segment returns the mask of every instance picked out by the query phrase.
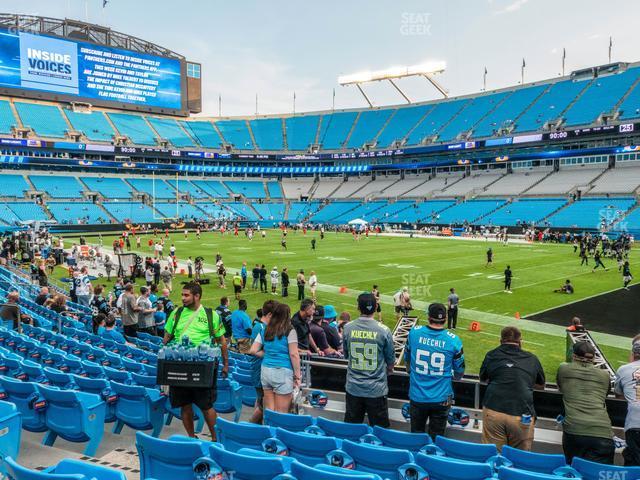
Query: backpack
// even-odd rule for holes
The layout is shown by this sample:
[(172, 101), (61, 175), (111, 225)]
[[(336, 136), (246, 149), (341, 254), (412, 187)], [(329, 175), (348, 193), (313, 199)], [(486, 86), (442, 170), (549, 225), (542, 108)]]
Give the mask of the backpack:
[(220, 317), (222, 323), (225, 328), (225, 337), (231, 337), (232, 328), (231, 315), (232, 312), (226, 307), (222, 308), (218, 307), (216, 310)]
[[(176, 311), (172, 328), (166, 343), (169, 343), (175, 339), (175, 333), (181, 316), (184, 310), (184, 306), (180, 306)], [(208, 322), (209, 334), (210, 338), (214, 338), (215, 332), (213, 326), (213, 310), (210, 308), (204, 307), (207, 317)], [(191, 320), (190, 319), (186, 326), (185, 329), (186, 330), (195, 317), (195, 313)]]

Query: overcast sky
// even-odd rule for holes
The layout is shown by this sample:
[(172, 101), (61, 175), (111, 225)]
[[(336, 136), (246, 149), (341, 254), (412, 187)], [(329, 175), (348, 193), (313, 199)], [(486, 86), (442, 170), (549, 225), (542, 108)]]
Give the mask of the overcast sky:
[[(477, 92), (482, 88), (484, 67), (488, 70), (487, 82), (489, 90), (519, 83), (522, 58), (526, 59), (525, 82), (550, 78), (560, 75), (563, 47), (567, 51), (566, 71), (607, 62), (609, 37), (613, 36), (613, 61), (640, 61), (640, 41), (636, 19), (640, 17), (640, 2), (633, 0), (440, 0), (436, 1), (392, 0), (225, 0), (111, 0), (103, 10), (101, 0), (0, 0), (2, 12), (32, 14), (61, 18), (65, 17), (98, 23), (161, 45), (185, 55), (188, 59), (202, 63), (204, 112), (215, 116), (218, 111), (218, 94), (222, 96), (222, 115), (251, 115), (255, 113), (255, 98), (258, 94), (258, 114), (291, 112), (296, 91), (296, 111), (331, 109), (334, 88), (336, 108), (361, 107), (367, 105), (354, 87), (340, 87), (337, 82), (338, 75), (439, 60), (447, 62), (447, 71), (438, 78), (452, 96)], [(439, 94), (423, 79), (415, 78), (399, 81), (414, 102), (438, 98)], [(390, 84), (377, 83), (364, 87), (376, 105), (404, 103)]]

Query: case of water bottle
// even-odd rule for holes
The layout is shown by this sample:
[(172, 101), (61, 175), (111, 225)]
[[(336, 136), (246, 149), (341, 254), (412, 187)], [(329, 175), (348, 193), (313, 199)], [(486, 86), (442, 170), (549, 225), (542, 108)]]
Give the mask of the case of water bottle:
[(190, 344), (189, 339), (185, 336), (179, 344), (174, 344), (163, 347), (158, 353), (157, 372), (157, 383), (161, 385), (185, 387), (210, 388), (214, 386), (217, 375), (217, 369), (220, 356), (220, 348), (212, 344), (202, 343), (197, 347)]

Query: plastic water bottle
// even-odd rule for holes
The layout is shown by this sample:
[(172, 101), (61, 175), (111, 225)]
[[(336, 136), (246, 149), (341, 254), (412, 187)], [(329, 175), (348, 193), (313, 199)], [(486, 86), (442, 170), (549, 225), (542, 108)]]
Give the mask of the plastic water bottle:
[(198, 346), (197, 353), (197, 360), (200, 361), (207, 361), (208, 357), (209, 349), (209, 347), (205, 341), (204, 341)]
[(157, 359), (160, 360), (164, 360), (166, 356), (166, 350), (163, 346), (158, 352), (157, 355)]

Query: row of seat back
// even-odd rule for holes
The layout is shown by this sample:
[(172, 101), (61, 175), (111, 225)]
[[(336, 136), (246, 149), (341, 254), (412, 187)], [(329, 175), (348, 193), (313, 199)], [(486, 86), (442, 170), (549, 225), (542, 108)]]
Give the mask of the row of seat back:
[(123, 472), (90, 463), (72, 459), (64, 459), (54, 466), (41, 471), (30, 470), (22, 466), (15, 461), (14, 457), (9, 456), (3, 459), (3, 468), (9, 480), (126, 480), (126, 476)]

